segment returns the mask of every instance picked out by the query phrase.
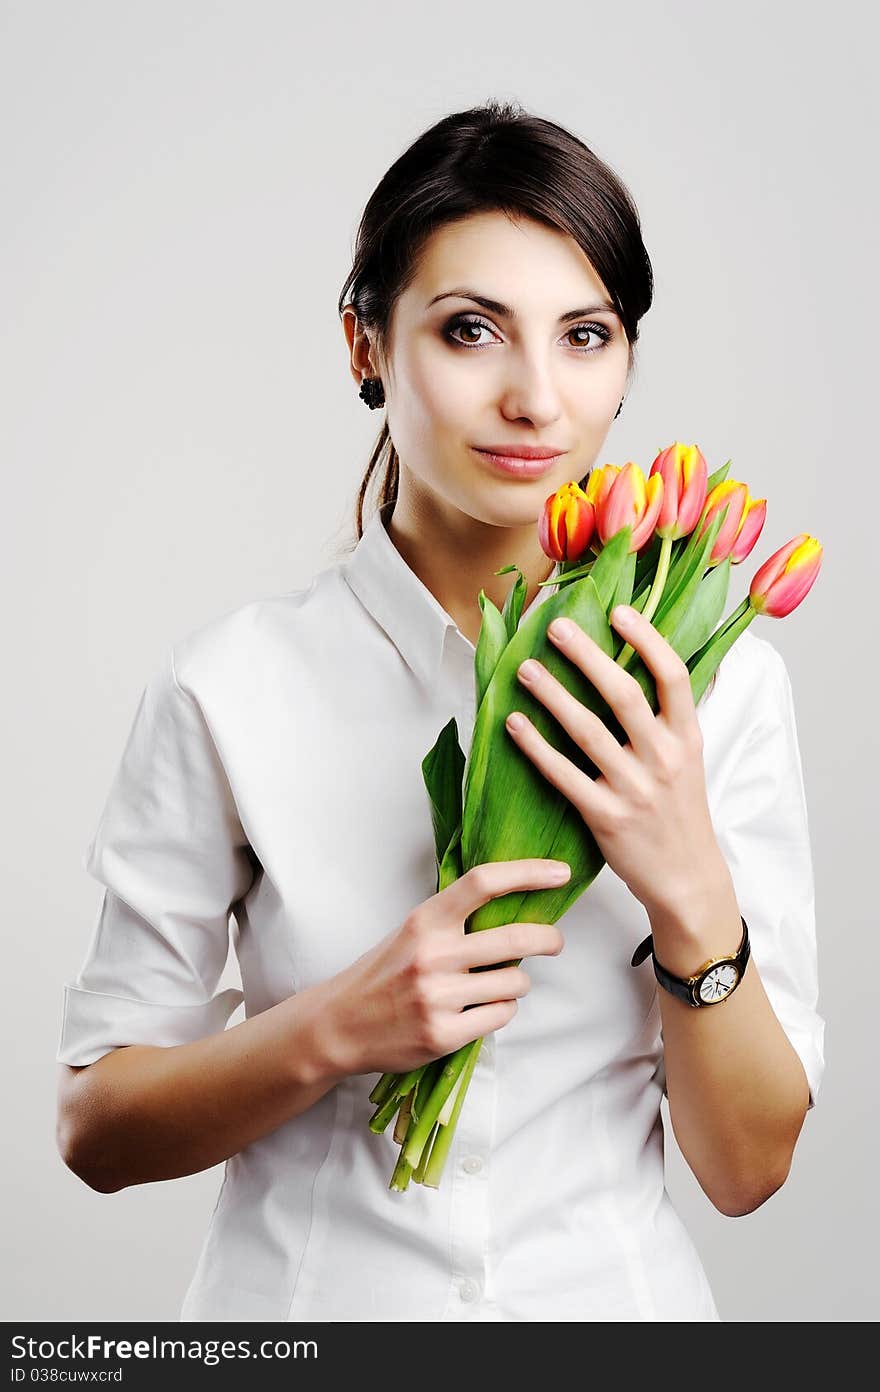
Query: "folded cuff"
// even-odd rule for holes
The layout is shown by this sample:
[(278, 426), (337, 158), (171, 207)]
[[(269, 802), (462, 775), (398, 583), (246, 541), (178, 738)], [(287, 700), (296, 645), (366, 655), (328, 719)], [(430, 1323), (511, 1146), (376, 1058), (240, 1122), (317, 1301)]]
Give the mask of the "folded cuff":
[(808, 1105), (808, 1110), (813, 1108), (818, 1097), (824, 1070), (824, 1056), (821, 1031), (818, 1040), (815, 1032), (809, 1032), (781, 1021), (782, 1026), (787, 1038), (799, 1057), (808, 1081), (810, 1094)]
[(116, 1048), (135, 1044), (169, 1046), (191, 1042), (223, 1030), (231, 1014), (244, 1000), (243, 992), (235, 988), (225, 989), (206, 1002), (189, 1005), (171, 1005), (91, 991), (68, 984), (64, 988), (64, 1004), (60, 1039), (56, 1058), (57, 1062), (77, 1066), (86, 1066)]

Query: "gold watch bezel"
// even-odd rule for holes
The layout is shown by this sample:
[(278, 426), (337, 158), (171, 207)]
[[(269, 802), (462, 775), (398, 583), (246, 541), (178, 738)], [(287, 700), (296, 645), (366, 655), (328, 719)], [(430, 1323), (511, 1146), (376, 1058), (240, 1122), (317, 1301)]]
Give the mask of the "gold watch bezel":
[[(691, 990), (691, 998), (694, 1005), (718, 1005), (730, 998), (741, 982), (744, 975), (744, 971), (735, 956), (720, 956), (720, 958), (711, 958), (698, 972), (695, 977), (689, 977), (688, 985)], [(699, 994), (700, 983), (715, 966), (721, 966), (721, 963), (732, 966), (737, 973), (737, 977), (730, 989), (719, 1001), (703, 1001)]]

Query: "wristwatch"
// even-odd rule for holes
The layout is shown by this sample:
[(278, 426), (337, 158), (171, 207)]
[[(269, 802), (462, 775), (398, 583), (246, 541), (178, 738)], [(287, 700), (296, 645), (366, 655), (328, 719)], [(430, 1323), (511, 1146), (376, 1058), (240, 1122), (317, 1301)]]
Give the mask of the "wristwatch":
[(726, 955), (709, 959), (689, 978), (677, 977), (665, 969), (657, 960), (653, 947), (653, 938), (651, 934), (635, 949), (630, 964), (635, 966), (644, 961), (650, 951), (657, 980), (666, 990), (694, 1007), (704, 1007), (719, 1003), (727, 999), (741, 982), (750, 954), (750, 946), (746, 922), (741, 914), (743, 933), (741, 943), (735, 955)]

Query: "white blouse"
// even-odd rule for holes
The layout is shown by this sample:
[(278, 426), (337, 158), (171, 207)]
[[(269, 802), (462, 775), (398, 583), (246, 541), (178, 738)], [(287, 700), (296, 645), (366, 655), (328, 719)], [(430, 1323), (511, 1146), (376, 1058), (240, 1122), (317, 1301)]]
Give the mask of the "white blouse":
[[(124, 1044), (178, 1045), (223, 1029), (242, 1000), (248, 1018), (339, 972), (394, 928), (437, 888), (433, 829), (420, 763), (452, 714), (467, 754), (474, 720), (474, 647), (402, 558), (386, 531), (391, 503), (374, 514), (355, 549), (318, 573), (307, 588), (247, 603), (175, 641), (145, 687), (84, 867), (103, 890), (83, 969), (65, 989), (58, 1062), (84, 1066)], [(633, 969), (629, 957), (650, 929), (644, 908), (607, 865), (562, 919), (564, 952), (526, 959), (533, 987), (508, 1025), (488, 1036), (474, 1072), (439, 1189), (387, 1187), (400, 1147), (368, 1129), (375, 1074), (347, 1077), (302, 1113), (229, 1158), (201, 1254), (182, 1305), (181, 1321), (718, 1321), (719, 1316), (699, 1255), (665, 1188), (662, 1098), (665, 1086), (660, 1010), (651, 958)], [(809, 829), (791, 688), (784, 660), (768, 640), (748, 630), (723, 659), (714, 687), (698, 706), (711, 815), (750, 933), (753, 957), (772, 1005), (806, 1072), (813, 1106), (824, 1070)], [(216, 990), (228, 956), (230, 917), (243, 989)]]

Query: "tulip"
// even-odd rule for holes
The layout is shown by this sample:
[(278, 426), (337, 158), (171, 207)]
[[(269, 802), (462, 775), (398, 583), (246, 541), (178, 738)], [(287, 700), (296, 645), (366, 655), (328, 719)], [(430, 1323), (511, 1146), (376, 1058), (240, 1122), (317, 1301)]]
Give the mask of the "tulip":
[(822, 561), (823, 547), (816, 538), (808, 534), (800, 534), (776, 552), (759, 568), (752, 580), (749, 592), (749, 603), (756, 612), (771, 617), (785, 617), (802, 601), (817, 577)]
[(689, 665), (694, 701), (698, 702), (710, 679), (729, 649), (739, 636), (758, 615), (781, 618), (792, 612), (808, 593), (818, 574), (821, 566), (823, 547), (815, 537), (803, 532), (777, 550), (754, 574), (748, 594), (724, 623), (714, 632), (694, 655)]
[(626, 525), (632, 527), (629, 551), (638, 551), (651, 539), (662, 504), (664, 491), (664, 481), (661, 473), (654, 474), (647, 481), (639, 465), (632, 461), (622, 467), (607, 465), (591, 472), (586, 493), (595, 508), (597, 533), (603, 546)]
[(575, 481), (563, 485), (547, 498), (539, 522), (539, 539), (543, 550), (550, 558), (558, 562), (576, 562), (586, 550), (592, 540), (595, 523), (594, 507), (585, 493)]
[(732, 564), (738, 564), (750, 554), (763, 528), (766, 518), (767, 498), (757, 499), (749, 498), (738, 534), (729, 555)]
[[(586, 495), (597, 511), (603, 506), (606, 498), (617, 477), (621, 471), (619, 466), (609, 464), (593, 468), (589, 474), (587, 480)], [(594, 542), (594, 549), (599, 549)]]
[[(629, 461), (624, 467), (606, 465), (591, 472), (586, 492), (595, 506), (598, 537), (603, 547), (627, 525), (631, 528), (629, 553), (640, 551), (652, 537), (663, 503), (665, 488), (663, 473), (658, 470), (646, 478), (638, 464)], [(661, 597), (669, 565), (671, 538), (667, 535), (663, 539), (654, 585), (642, 612), (650, 619)], [(620, 661), (625, 667), (635, 649), (625, 643)]]
[(708, 493), (700, 523), (698, 535), (702, 535), (717, 514), (727, 506), (727, 514), (722, 524), (707, 564), (712, 567), (730, 556), (732, 564), (740, 563), (753, 549), (766, 519), (766, 498), (751, 500), (747, 484), (726, 478)]
[(705, 458), (697, 446), (676, 442), (657, 454), (649, 472), (649, 476), (659, 473), (663, 479), (662, 505), (655, 531), (662, 538), (668, 536), (674, 540), (690, 534), (700, 519), (706, 502), (708, 470)]

